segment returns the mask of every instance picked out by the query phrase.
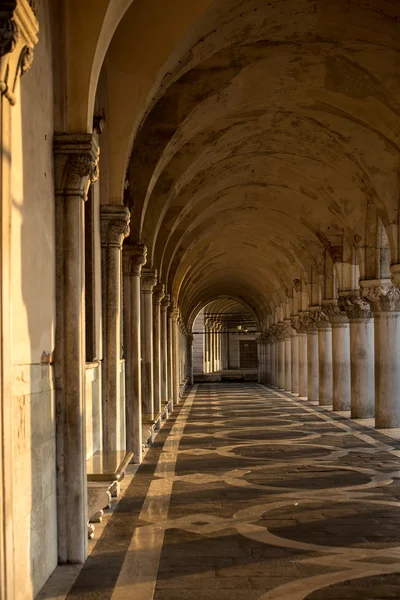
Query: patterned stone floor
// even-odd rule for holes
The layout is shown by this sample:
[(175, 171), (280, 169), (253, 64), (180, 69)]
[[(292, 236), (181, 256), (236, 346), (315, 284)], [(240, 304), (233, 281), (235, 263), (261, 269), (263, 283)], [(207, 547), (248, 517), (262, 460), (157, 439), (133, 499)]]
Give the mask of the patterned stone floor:
[(303, 400), (254, 384), (209, 384), (195, 387), (169, 423), (163, 428), (110, 519), (93, 551), (68, 594), (68, 599), (118, 600), (279, 600), (400, 599), (400, 445), (397, 441)]

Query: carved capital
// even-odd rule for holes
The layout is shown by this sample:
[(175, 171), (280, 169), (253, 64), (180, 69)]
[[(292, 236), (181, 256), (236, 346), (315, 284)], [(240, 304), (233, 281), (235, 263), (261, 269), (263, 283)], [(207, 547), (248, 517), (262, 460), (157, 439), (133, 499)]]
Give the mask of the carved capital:
[(179, 310), (177, 306), (174, 302), (172, 298), (171, 301), (168, 311), (168, 313), (171, 317), (174, 323), (178, 323), (179, 316), (180, 314)]
[(165, 313), (170, 305), (170, 295), (166, 293), (163, 298), (161, 302), (161, 311)]
[(147, 256), (147, 249), (145, 245), (141, 244), (136, 244), (132, 245), (124, 244), (123, 247), (123, 269), (125, 275), (141, 276), (142, 267), (146, 264)]
[(146, 294), (152, 294), (154, 286), (157, 284), (157, 270), (150, 267), (145, 267), (142, 269), (141, 282), (141, 291)]
[(164, 297), (165, 293), (165, 288), (164, 284), (160, 283), (159, 283), (154, 287), (153, 292), (153, 300), (154, 304), (161, 305), (161, 302)]
[(304, 312), (299, 315), (299, 324), (298, 333), (311, 333), (317, 331), (317, 325), (319, 318), (319, 310), (315, 309), (311, 310), (310, 308), (310, 312)]
[(0, 93), (5, 96), (11, 104), (15, 104), (15, 90), (19, 77), (29, 70), (33, 60), (33, 50), (38, 40), (37, 36), (39, 27), (38, 22), (30, 4), (27, 0), (3, 0), (0, 4)]
[(334, 302), (324, 302), (322, 306), (321, 311), (322, 318), (321, 322), (325, 321), (329, 324), (334, 325), (338, 325), (348, 323), (348, 319), (347, 314), (341, 307), (338, 303)]
[(372, 318), (372, 313), (370, 305), (365, 299), (359, 296), (357, 291), (357, 295), (344, 295), (340, 296), (339, 301), (339, 305), (343, 311), (347, 314), (349, 320), (358, 319), (365, 319)]
[(103, 247), (112, 247), (121, 248), (124, 239), (129, 235), (130, 229), (130, 212), (127, 206), (111, 205), (100, 205), (100, 225), (101, 243)]
[(280, 324), (273, 325), (271, 329), (272, 329), (274, 335), (277, 342), (283, 341), (286, 327), (285, 327), (284, 323), (278, 323)]
[(391, 312), (400, 310), (400, 288), (394, 286), (391, 280), (387, 280), (367, 281), (369, 280), (360, 282), (362, 296), (370, 303), (373, 312)]
[(86, 133), (80, 134), (54, 134), (55, 180), (56, 195), (61, 196), (79, 196), (85, 201), (90, 184), (97, 180), (98, 176), (98, 171), (99, 149), (96, 141), (92, 134)]

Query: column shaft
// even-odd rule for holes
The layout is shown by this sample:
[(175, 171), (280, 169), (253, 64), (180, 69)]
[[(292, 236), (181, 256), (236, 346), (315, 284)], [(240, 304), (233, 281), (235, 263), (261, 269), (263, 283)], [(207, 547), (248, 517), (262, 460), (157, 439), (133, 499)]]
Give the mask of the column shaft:
[(285, 347), (285, 390), (289, 392), (291, 391), (291, 385), (292, 387), (291, 378), (292, 371), (291, 362), (291, 337), (285, 337), (284, 341)]
[(278, 386), (277, 385), (277, 381), (276, 360), (276, 343), (274, 340), (271, 344), (271, 351), (270, 349), (271, 355), (271, 385), (274, 387)]
[(332, 330), (330, 324), (324, 323), (319, 323), (318, 334), (319, 362), (319, 403), (321, 406), (332, 405)]
[(165, 293), (165, 289), (163, 284), (158, 283), (153, 289), (153, 365), (154, 387), (154, 411), (156, 415), (162, 413), (161, 382), (161, 302)]
[(342, 411), (349, 410), (351, 405), (351, 379), (350, 356), (350, 327), (348, 323), (344, 322), (340, 323), (332, 323), (332, 351), (333, 373), (333, 391), (332, 402), (334, 411)]
[(400, 427), (400, 311), (393, 310), (391, 311), (382, 311), (374, 313), (375, 326), (375, 397), (376, 401), (375, 412), (376, 428), (396, 428)]
[(168, 337), (167, 310), (169, 306), (170, 297), (166, 293), (161, 303), (161, 399), (162, 405), (168, 404), (169, 398), (168, 363)]
[(308, 370), (307, 347), (308, 343), (307, 341), (308, 337), (306, 333), (302, 331), (298, 333), (299, 357), (299, 396), (307, 398), (308, 396)]
[(126, 365), (125, 377), (126, 381), (126, 449), (134, 453), (134, 462), (139, 464), (142, 460), (142, 414), (141, 349), (141, 335), (140, 331), (141, 311), (140, 304), (141, 300), (140, 289), (140, 280), (141, 270), (146, 261), (146, 248), (140, 244), (123, 247), (124, 271), (124, 342)]
[(141, 306), (141, 337), (142, 359), (142, 408), (143, 418), (150, 419), (154, 419), (154, 387), (153, 356), (153, 289), (157, 281), (157, 270), (145, 266), (142, 271)]
[(282, 338), (277, 341), (277, 385), (278, 389), (284, 390), (285, 388), (285, 342)]
[(299, 341), (297, 333), (291, 336), (291, 366), (292, 370), (291, 379), (291, 390), (293, 394), (299, 394)]
[(318, 352), (318, 333), (316, 329), (307, 332), (307, 376), (308, 398), (311, 401), (319, 401), (319, 375)]

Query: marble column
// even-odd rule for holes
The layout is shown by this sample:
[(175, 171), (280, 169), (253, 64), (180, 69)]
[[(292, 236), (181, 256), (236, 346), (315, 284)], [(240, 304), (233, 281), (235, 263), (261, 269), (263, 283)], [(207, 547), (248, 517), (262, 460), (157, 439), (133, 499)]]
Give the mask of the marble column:
[(332, 367), (333, 371), (332, 380), (332, 403), (334, 411), (342, 411), (349, 410), (351, 405), (351, 380), (350, 357), (350, 329), (347, 315), (335, 301), (324, 305), (324, 312), (331, 323), (332, 331)]
[(284, 331), (284, 327), (282, 323), (281, 325), (276, 328), (277, 346), (277, 387), (281, 390), (285, 390), (285, 385), (286, 381), (285, 376), (285, 342), (283, 337)]
[(133, 462), (140, 464), (142, 460), (142, 412), (141, 347), (140, 323), (141, 319), (141, 297), (140, 292), (142, 267), (146, 263), (147, 249), (143, 244), (128, 245), (124, 244), (123, 248), (124, 286), (124, 346), (125, 350), (126, 408), (126, 447), (128, 451), (132, 451), (134, 455)]
[(351, 403), (351, 418), (367, 418), (375, 416), (375, 379), (374, 356), (374, 321), (370, 304), (355, 291), (353, 294), (343, 294), (339, 299), (339, 304), (348, 316), (350, 333), (350, 377), (351, 389), (350, 393)]
[[(14, 115), (19, 126), (21, 115), (18, 92), (19, 80), (29, 69), (33, 59), (33, 50), (38, 40), (39, 23), (29, 3), (21, 0), (1, 2), (0, 51), (0, 187), (1, 213), (0, 242), (0, 448), (0, 599), (11, 600), (17, 597), (19, 564), (14, 564), (14, 486), (15, 468), (13, 442), (15, 404), (12, 400), (12, 351), (13, 347), (11, 314), (12, 308), (11, 279), (12, 268), (11, 251), (12, 180)], [(69, 550), (75, 556), (76, 540), (80, 557), (86, 554), (86, 544), (75, 537), (85, 525), (81, 523), (85, 516), (84, 510), (77, 516), (78, 524), (73, 525), (72, 544), (61, 536), (68, 531), (71, 510), (66, 505), (65, 498), (61, 498), (59, 504), (59, 517), (63, 529), (60, 533), (60, 563), (69, 560)], [(67, 156), (61, 169), (67, 177), (64, 181), (59, 177), (62, 173), (56, 173), (56, 193), (61, 195), (55, 202), (62, 206), (72, 200), (68, 193), (73, 191), (71, 185), (74, 174)], [(73, 478), (69, 478), (71, 465), (70, 458), (81, 448), (64, 450), (61, 439), (57, 449), (57, 466), (62, 469), (61, 457), (66, 459), (65, 471), (68, 497), (72, 498), (71, 489)], [(85, 168), (81, 178), (76, 173), (76, 193), (79, 198), (76, 202), (76, 207), (83, 204), (88, 176)], [(78, 504), (81, 511), (81, 495), (84, 483), (80, 472), (77, 480)], [(62, 436), (63, 441), (68, 438), (67, 425), (57, 423), (57, 430)], [(57, 314), (57, 327), (61, 325), (63, 333), (66, 323), (61, 305), (61, 315)], [(68, 366), (64, 362), (58, 370), (58, 375), (62, 372), (63, 378), (60, 384), (64, 385)], [(62, 490), (63, 470), (57, 477), (58, 493)], [(57, 273), (63, 275), (64, 265), (57, 264)], [(58, 213), (57, 227), (62, 229), (64, 225)], [(79, 148), (72, 146), (76, 161)], [(57, 253), (64, 254), (64, 249), (57, 246)], [(66, 230), (66, 235), (74, 236), (75, 232)], [(81, 457), (75, 468), (80, 469)], [(19, 494), (24, 494), (23, 490), (15, 490)], [(80, 236), (83, 231), (79, 230), (75, 233)], [(24, 124), (30, 126), (29, 119)], [(70, 406), (66, 412), (70, 413)]]
[(168, 329), (167, 318), (168, 320), (167, 312), (170, 302), (170, 298), (169, 294), (165, 294), (165, 295), (161, 302), (161, 402), (163, 406), (168, 404), (170, 396), (169, 391), (168, 364)]
[(278, 386), (277, 385), (277, 380), (276, 359), (276, 342), (275, 335), (271, 332), (269, 332), (270, 339), (271, 341), (270, 345), (271, 361), (271, 385), (274, 387)]
[(292, 387), (291, 378), (292, 373), (291, 356), (291, 329), (290, 325), (286, 323), (284, 333), (285, 355), (285, 387), (284, 385), (286, 391), (291, 392)]
[(297, 332), (292, 328), (291, 345), (291, 367), (292, 371), (291, 376), (291, 390), (293, 394), (299, 394), (299, 342)]
[(174, 407), (173, 399), (174, 401), (174, 393), (173, 370), (173, 332), (174, 324), (172, 316), (172, 312), (173, 308), (171, 305), (171, 298), (170, 303), (167, 312), (167, 368), (168, 392), (169, 396), (168, 398), (171, 403), (171, 411)]
[(56, 275), (57, 279), (56, 298), (57, 311), (55, 349), (56, 347), (55, 375), (57, 383), (56, 406), (57, 474), (58, 551), (60, 562), (83, 563), (87, 555), (87, 520), (86, 438), (85, 367), (84, 245), (84, 206), (89, 186), (97, 177), (98, 146), (91, 134), (61, 134), (54, 137), (56, 195)]
[(385, 280), (365, 281), (360, 282), (363, 295), (370, 304), (374, 317), (375, 383), (375, 427), (380, 428), (400, 428), (400, 289), (389, 280)]
[(145, 267), (142, 269), (141, 286), (141, 338), (142, 360), (142, 410), (143, 418), (153, 420), (155, 415), (154, 398), (154, 383), (153, 360), (153, 289), (157, 282), (157, 270), (150, 267)]
[(322, 311), (320, 314), (321, 317), (317, 324), (318, 330), (319, 369), (319, 404), (322, 406), (328, 406), (332, 405), (332, 393), (333, 389), (332, 378), (333, 373), (332, 364), (332, 330), (331, 325), (326, 316)]
[(169, 309), (172, 320), (171, 324), (172, 340), (172, 380), (173, 402), (175, 406), (179, 404), (180, 396), (180, 356), (179, 329), (178, 324), (179, 310), (174, 303)]
[(319, 363), (318, 340), (318, 332), (315, 320), (309, 316), (307, 317), (303, 317), (303, 322), (307, 332), (307, 388), (308, 392), (307, 396), (309, 401), (319, 401)]
[(121, 286), (122, 246), (123, 240), (129, 235), (130, 213), (126, 206), (100, 205), (100, 222), (102, 257), (102, 295), (103, 369), (102, 378), (103, 400), (103, 447), (106, 451), (125, 450), (126, 436), (122, 440), (122, 432), (125, 432), (125, 407), (121, 407), (121, 320), (122, 316), (121, 305)]
[(266, 379), (265, 383), (268, 385), (272, 385), (272, 354), (271, 352), (272, 344), (268, 334), (265, 334), (265, 339), (266, 339), (265, 343), (266, 357)]
[(307, 333), (301, 326), (298, 330), (299, 363), (299, 396), (304, 398), (308, 398), (308, 360), (307, 355), (308, 339)]
[(188, 370), (189, 384), (193, 386), (193, 347), (194, 335), (192, 334), (187, 334), (186, 337), (187, 348)]
[(159, 282), (153, 289), (153, 374), (154, 380), (153, 384), (154, 388), (154, 411), (156, 415), (161, 414), (162, 410), (161, 383), (161, 302), (165, 294), (165, 286)]

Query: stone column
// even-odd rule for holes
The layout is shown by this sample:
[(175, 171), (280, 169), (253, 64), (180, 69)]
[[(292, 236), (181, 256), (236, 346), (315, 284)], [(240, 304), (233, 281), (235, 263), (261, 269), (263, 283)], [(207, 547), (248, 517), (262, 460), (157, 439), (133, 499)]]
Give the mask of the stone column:
[(187, 348), (188, 369), (189, 383), (191, 385), (193, 385), (193, 346), (194, 336), (193, 334), (189, 334), (186, 336)]
[(179, 334), (178, 323), (179, 311), (176, 305), (172, 305), (170, 308), (170, 312), (172, 320), (171, 324), (172, 342), (172, 379), (173, 401), (174, 405), (178, 405), (180, 398), (180, 370), (179, 366), (180, 360), (180, 353)]
[(162, 410), (161, 383), (161, 302), (165, 294), (165, 288), (163, 284), (159, 283), (153, 288), (153, 365), (154, 387), (154, 408), (155, 414), (160, 414)]
[(350, 357), (350, 329), (347, 315), (336, 302), (324, 305), (323, 311), (331, 323), (332, 331), (332, 351), (333, 381), (332, 402), (334, 411), (340, 411), (349, 410), (351, 405), (351, 380)]
[(61, 134), (54, 137), (56, 193), (56, 270), (57, 282), (56, 295), (57, 313), (55, 351), (55, 374), (57, 383), (56, 408), (57, 420), (56, 424), (57, 450), (58, 549), (60, 562), (82, 563), (87, 555), (87, 505), (85, 395), (84, 388), (85, 374), (84, 263), (84, 203), (90, 183), (97, 178), (98, 147), (91, 134)]
[(276, 327), (275, 332), (277, 340), (277, 387), (281, 390), (285, 390), (285, 343), (283, 335), (284, 335), (284, 327), (282, 323)]
[(400, 428), (400, 289), (392, 284), (391, 280), (377, 280), (360, 282), (363, 295), (370, 304), (374, 315), (375, 361), (375, 427), (380, 428)]
[(157, 282), (157, 271), (149, 266), (142, 269), (141, 288), (141, 337), (142, 359), (142, 411), (144, 419), (154, 419), (154, 394), (153, 351), (153, 289)]
[(121, 394), (120, 385), (121, 339), (121, 253), (123, 240), (129, 235), (130, 212), (126, 206), (100, 205), (100, 222), (102, 257), (102, 272), (103, 368), (102, 378), (103, 396), (103, 448), (108, 451), (120, 450), (125, 448), (125, 439), (121, 440), (121, 432), (125, 430), (124, 422), (121, 422), (123, 413), (120, 406)]
[[(0, 574), (0, 599), (11, 600), (16, 597), (18, 577), (18, 572), (14, 572), (14, 548), (13, 516), (14, 508), (14, 493), (13, 489), (14, 469), (12, 434), (13, 430), (12, 373), (11, 296), (11, 224), (12, 202), (11, 169), (13, 153), (12, 140), (12, 120), (14, 113), (19, 120), (21, 112), (18, 102), (19, 79), (29, 68), (33, 59), (33, 49), (38, 40), (38, 22), (29, 3), (25, 0), (8, 0), (0, 3), (0, 169), (0, 190), (1, 212), (0, 243), (0, 387)], [(64, 522), (63, 533), (67, 530), (67, 519), (65, 503), (60, 503), (60, 521)], [(68, 181), (57, 180), (56, 185), (61, 194), (71, 181), (72, 173), (66, 174)], [(64, 539), (60, 555), (61, 562), (65, 562), (68, 550), (72, 546)], [(66, 456), (66, 470), (70, 469), (68, 450)], [(85, 181), (83, 186), (79, 183), (79, 190), (86, 187), (87, 177), (83, 176)], [(61, 448), (58, 448), (58, 464), (60, 464)], [(78, 515), (79, 527), (84, 514)], [(57, 479), (60, 485), (63, 474)], [(81, 204), (84, 196), (80, 195)], [(83, 482), (79, 478), (78, 485)], [(73, 535), (77, 532), (74, 527)], [(83, 553), (87, 552), (84, 546)]]
[(315, 320), (308, 316), (303, 318), (303, 326), (305, 327), (307, 334), (307, 380), (308, 400), (313, 401), (319, 401), (319, 372), (318, 349), (318, 332)]
[[(332, 405), (332, 376), (333, 372), (332, 367), (332, 330), (331, 325), (324, 312), (319, 313), (320, 319), (317, 324), (318, 330), (319, 367), (319, 404), (322, 406), (328, 406)], [(325, 310), (323, 306), (322, 311)]]
[(165, 294), (165, 295), (161, 302), (161, 401), (162, 405), (167, 405), (170, 397), (169, 392), (168, 369), (168, 335), (167, 312), (170, 302), (170, 298), (169, 294)]
[(343, 294), (339, 299), (340, 306), (347, 314), (350, 325), (350, 352), (351, 412), (352, 418), (367, 418), (375, 416), (375, 381), (374, 358), (374, 320), (369, 303), (358, 295), (358, 291), (353, 294)]
[(172, 312), (171, 299), (170, 304), (167, 310), (167, 373), (169, 401), (171, 402), (171, 411), (174, 407), (173, 401), (174, 395), (173, 372), (173, 331), (174, 323), (172, 317)]
[(291, 328), (289, 324), (285, 323), (284, 333), (285, 355), (285, 391), (291, 392), (292, 387), (291, 378), (292, 371), (291, 358)]
[(272, 362), (271, 364), (272, 359), (271, 348), (272, 346), (271, 341), (268, 334), (266, 332), (265, 337), (265, 342), (266, 364), (266, 378), (265, 382), (267, 385), (271, 385), (272, 381)]
[(140, 323), (141, 319), (140, 294), (140, 281), (142, 266), (146, 263), (147, 249), (142, 244), (128, 245), (124, 244), (123, 249), (124, 281), (124, 342), (126, 365), (126, 444), (127, 450), (134, 453), (133, 462), (140, 464), (142, 460), (142, 412), (141, 347)]
[(298, 331), (299, 359), (299, 396), (306, 398), (308, 397), (308, 360), (307, 356), (308, 338), (306, 331), (305, 332), (301, 327)]
[(277, 385), (277, 381), (276, 358), (276, 338), (273, 332), (271, 330), (267, 333), (269, 333), (270, 344), (271, 362), (271, 385), (274, 387), (278, 386)]
[(291, 377), (291, 390), (293, 394), (299, 394), (299, 342), (297, 332), (292, 328), (291, 345), (291, 370), (292, 368)]

